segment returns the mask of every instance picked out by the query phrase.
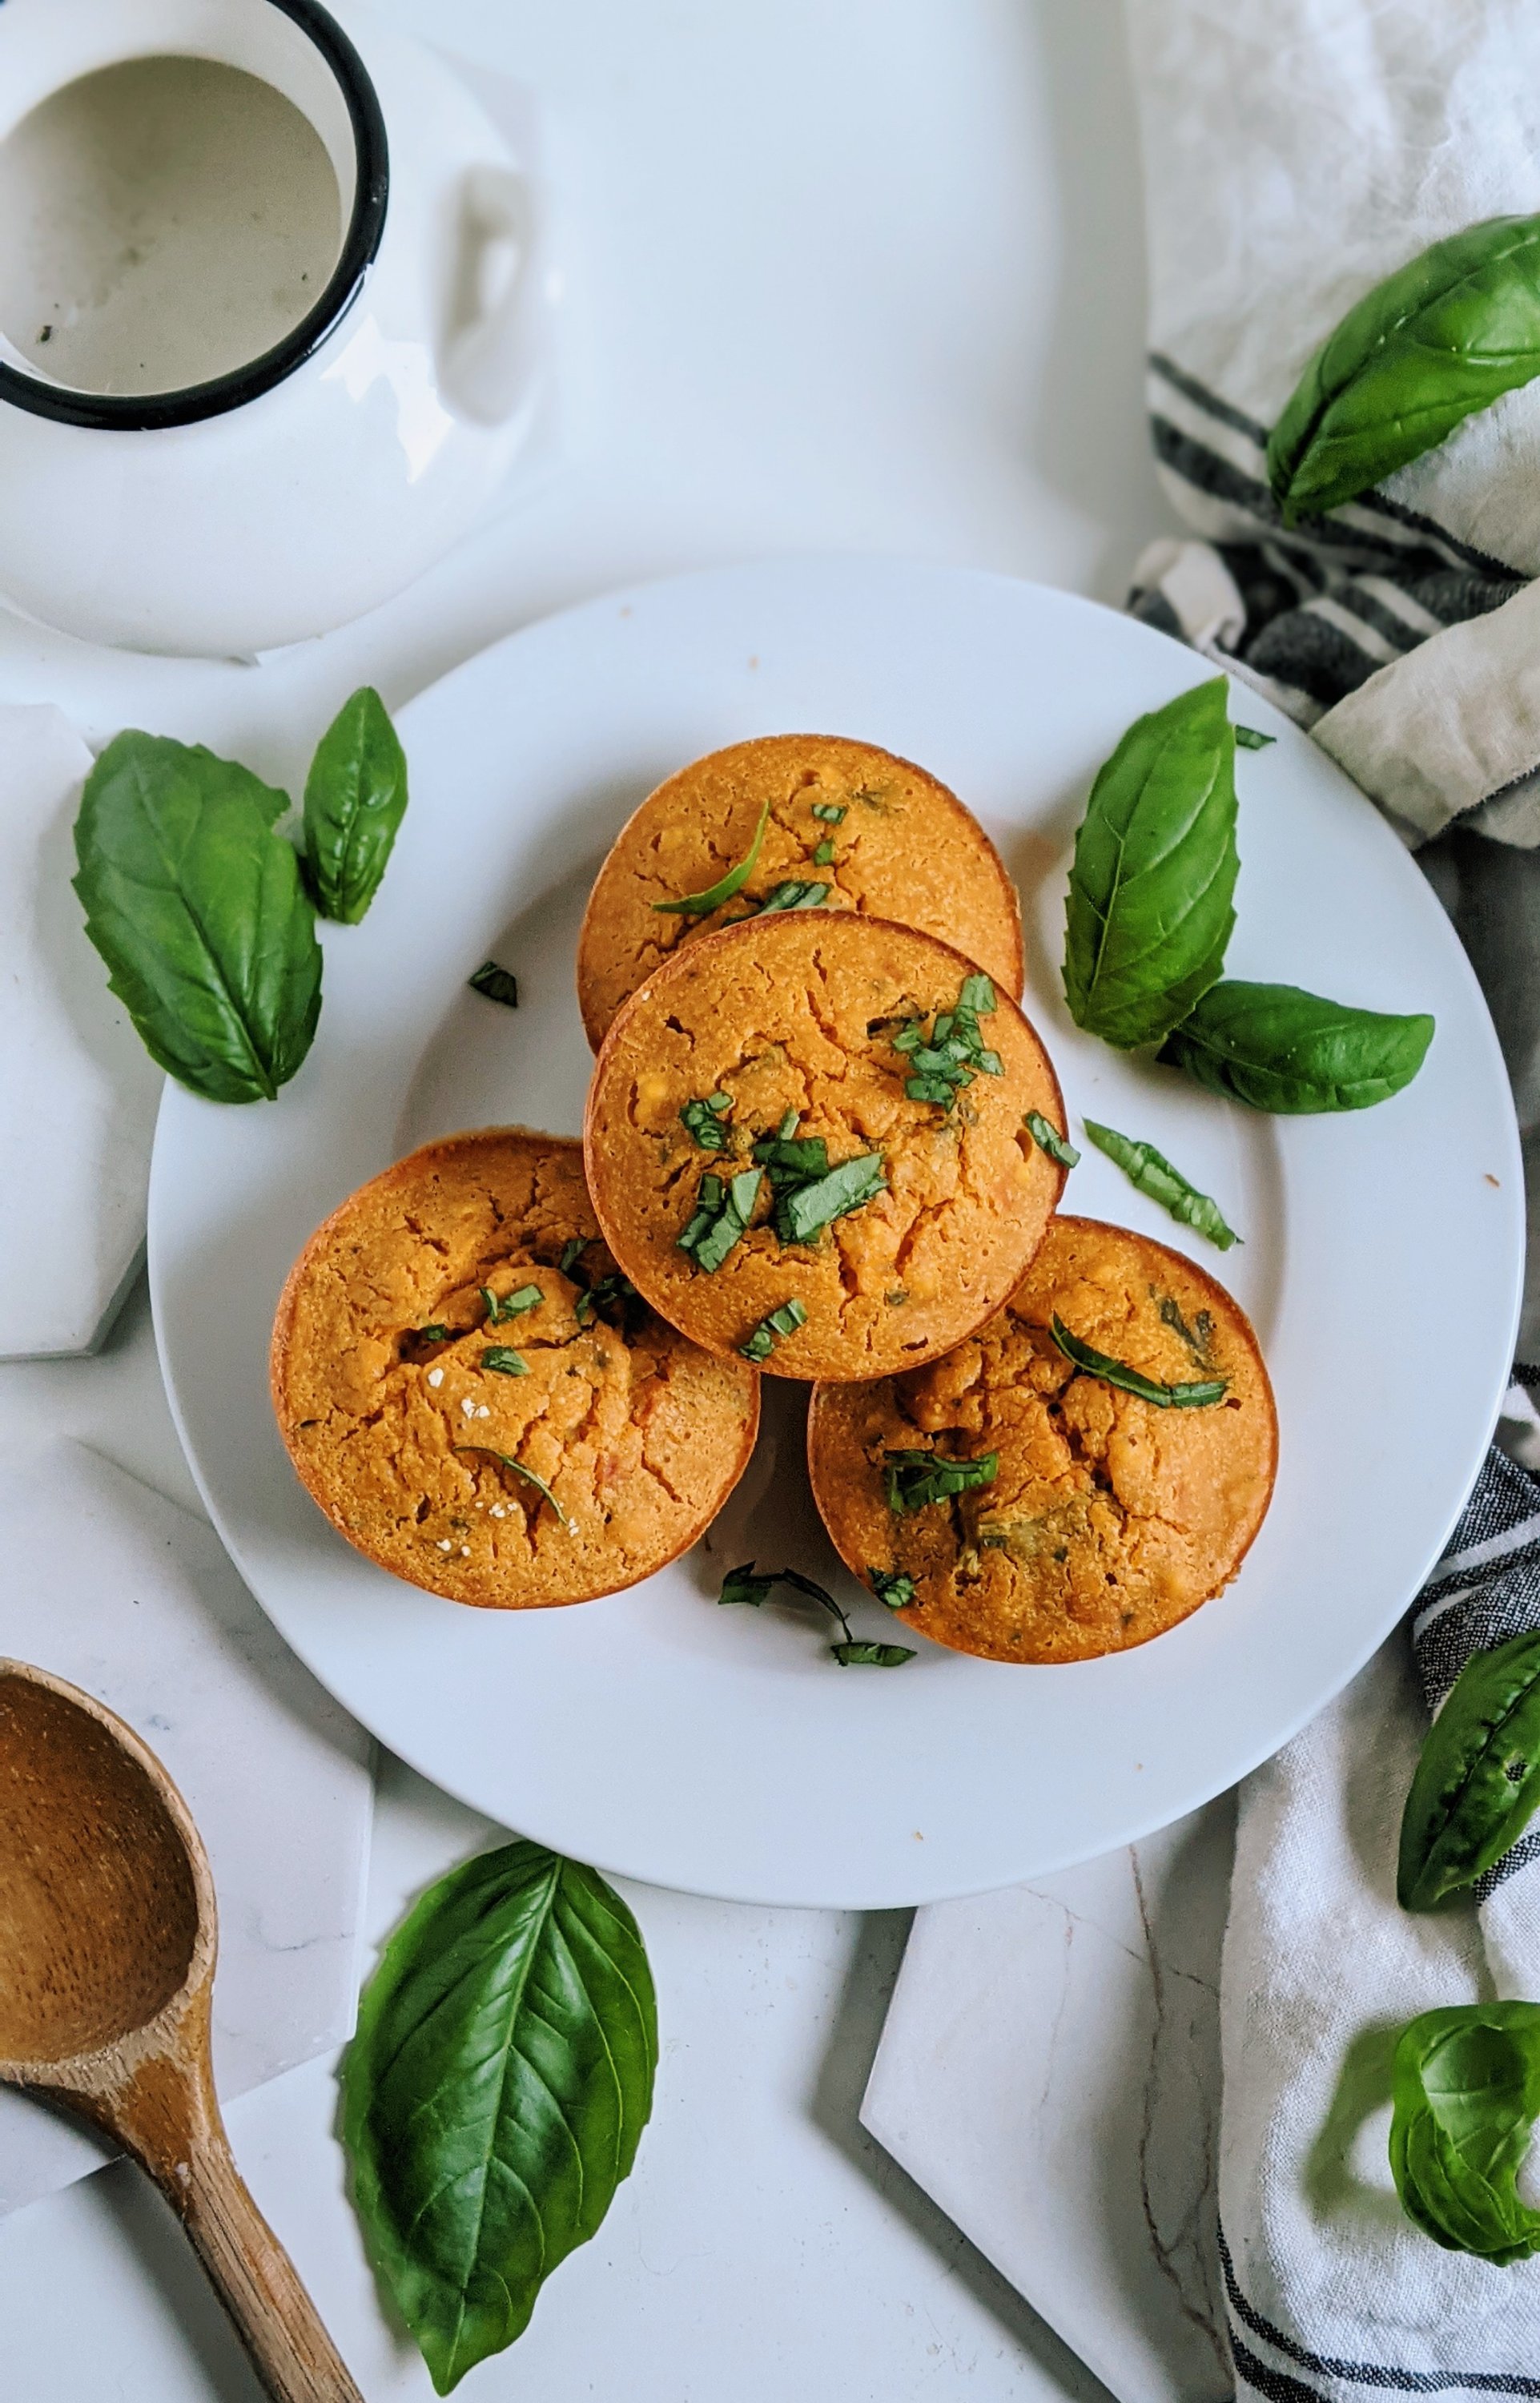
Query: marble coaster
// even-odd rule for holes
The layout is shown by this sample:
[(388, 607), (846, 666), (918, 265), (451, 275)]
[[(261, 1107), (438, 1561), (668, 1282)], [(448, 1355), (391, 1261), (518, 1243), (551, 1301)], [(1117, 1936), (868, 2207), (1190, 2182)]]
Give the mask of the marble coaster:
[(1218, 1975), (1233, 1845), (1233, 1805), (1228, 1797), (1134, 1846), (1031, 1884), (918, 1912), (861, 2111), (862, 2122), (1123, 2403), (1230, 2403), (1235, 2386), (1223, 2345), (1217, 2281), (1215, 2182), (1219, 2095)]
[(0, 1358), (89, 1353), (102, 1341), (143, 1253), (150, 1145), (162, 1079), (106, 982), (106, 970), (85, 934), (80, 906), (72, 889), (74, 817), (92, 756), (61, 713), (52, 707), (0, 706), (0, 1130), (5, 1130), (0, 1209)]
[[(244, 1588), (212, 1529), (79, 1445), (63, 1439), (0, 1464), (0, 1652), (61, 1674), (118, 1711), (160, 1757), (188, 1804), (209, 1851), (218, 1900), (219, 1951), (214, 1998), (214, 2054), (218, 2091), (227, 2102), (341, 2042), (352, 2030), (372, 1798), (368, 1739), (294, 1658)], [(20, 2095), (0, 2089), (0, 2214), (71, 2183), (111, 2157), (106, 2144)]]

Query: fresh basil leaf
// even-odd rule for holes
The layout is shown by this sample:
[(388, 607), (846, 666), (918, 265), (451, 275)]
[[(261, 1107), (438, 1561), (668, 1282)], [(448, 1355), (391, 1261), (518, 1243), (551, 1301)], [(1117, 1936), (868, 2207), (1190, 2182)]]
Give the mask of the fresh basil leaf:
[(318, 745), (306, 784), (303, 805), (303, 835), (306, 867), (312, 892), (321, 913), (333, 920), (354, 924), (364, 917), (382, 879), (408, 801), (407, 764), (402, 747), (379, 693), (367, 686), (351, 696)]
[(486, 1325), (493, 1327), (523, 1314), (540, 1304), (544, 1299), (543, 1289), (537, 1285), (532, 1284), (522, 1286), (504, 1297), (498, 1297), (488, 1285), (478, 1288), (487, 1311)]
[(1286, 523), (1339, 507), (1444, 441), (1460, 423), (1540, 373), (1540, 215), (1489, 218), (1434, 243), (1373, 287), (1342, 318), (1308, 363), (1268, 442), (1268, 479)]
[(1410, 2218), (1446, 2249), (1471, 2253), (1502, 2266), (1540, 2253), (1540, 2214), (1520, 2201), (1515, 2182), (1540, 2113), (1540, 2004), (1510, 2000), (1450, 2007), (1422, 2013), (1402, 2031), (1394, 2056), (1390, 2161), (1401, 2203)]
[(775, 1202), (775, 1226), (783, 1243), (808, 1243), (835, 1220), (867, 1204), (887, 1188), (881, 1154), (874, 1153), (848, 1160), (808, 1184), (798, 1185)]
[(794, 1297), (764, 1317), (739, 1348), (742, 1355), (756, 1365), (762, 1365), (770, 1356), (775, 1343), (794, 1334), (807, 1322), (808, 1313), (804, 1304)]
[(1401, 1827), (1397, 1877), (1397, 1898), (1407, 1910), (1430, 1910), (1454, 1892), (1470, 1885), (1511, 1851), (1540, 1805), (1540, 1632), (1530, 1631), (1473, 1657), (1464, 1666), (1428, 1732), (1407, 1800)]
[(776, 1581), (775, 1574), (756, 1575), (755, 1563), (751, 1561), (728, 1572), (724, 1578), (718, 1599), (721, 1605), (745, 1604), (759, 1607), (767, 1601)]
[(1028, 1113), (1023, 1120), (1036, 1146), (1058, 1164), (1069, 1171), (1078, 1164), (1082, 1155), (1052, 1124), (1042, 1113), (1034, 1110)]
[(503, 1006), (512, 1008), (519, 1007), (519, 990), (516, 977), (490, 959), (467, 979), (470, 988)]
[(726, 1180), (710, 1172), (702, 1175), (698, 1190), (696, 1210), (677, 1239), (677, 1247), (688, 1253), (697, 1268), (709, 1273), (718, 1271), (746, 1229), (759, 1192), (762, 1172), (756, 1167)]
[(506, 1346), (491, 1346), (483, 1349), (479, 1356), (479, 1366), (484, 1369), (502, 1374), (518, 1377), (528, 1373), (528, 1364), (517, 1351)]
[(1369, 1107), (1403, 1090), (1418, 1074), (1435, 1032), (1431, 1015), (1379, 1013), (1336, 1003), (1287, 985), (1227, 980), (1213, 987), (1169, 1036), (1158, 1057), (1210, 1090), (1274, 1114), (1311, 1114)]
[(826, 882), (787, 880), (779, 883), (761, 900), (754, 903), (744, 916), (750, 917), (805, 908), (817, 908), (825, 903), (831, 888)]
[(1076, 1025), (1119, 1048), (1131, 1049), (1163, 1038), (1218, 979), (1234, 921), (1233, 896), (1238, 868), (1233, 730), (1228, 715), (1226, 679), (1221, 675), (1188, 690), (1131, 726), (1096, 778), (1076, 840), (1067, 905), (1063, 980), (1069, 1008)]
[(1222, 1401), (1228, 1391), (1228, 1382), (1220, 1378), (1191, 1382), (1163, 1383), (1103, 1353), (1072, 1333), (1055, 1313), (1050, 1324), (1053, 1339), (1058, 1347), (1078, 1370), (1160, 1408), (1205, 1408)]
[(1237, 723), (1234, 727), (1235, 742), (1239, 747), (1254, 750), (1269, 747), (1276, 743), (1277, 737), (1242, 724)]
[(998, 1452), (992, 1452), (959, 1462), (932, 1452), (891, 1450), (884, 1452), (884, 1491), (888, 1507), (896, 1514), (909, 1515), (969, 1491), (981, 1490), (993, 1483), (998, 1473)]
[(728, 1146), (728, 1135), (722, 1119), (732, 1107), (730, 1097), (719, 1092), (705, 1097), (687, 1101), (680, 1110), (680, 1118), (687, 1130), (701, 1148), (719, 1153)]
[(1215, 1201), (1193, 1187), (1152, 1144), (1129, 1138), (1116, 1130), (1087, 1118), (1084, 1123), (1090, 1141), (1120, 1168), (1136, 1188), (1163, 1207), (1172, 1218), (1204, 1235), (1223, 1252), (1241, 1240), (1228, 1225)]
[(867, 1641), (844, 1641), (830, 1646), (833, 1659), (841, 1665), (873, 1665), (881, 1667), (896, 1667), (916, 1657), (913, 1649), (890, 1643)]
[(762, 1136), (752, 1146), (752, 1158), (766, 1168), (773, 1192), (780, 1197), (829, 1173), (825, 1139), (796, 1137), (797, 1116), (789, 1114), (792, 1133), (785, 1132), (787, 1122), (784, 1118), (777, 1134)]
[(896, 1666), (915, 1655), (905, 1647), (854, 1640), (847, 1616), (828, 1590), (792, 1567), (760, 1575), (752, 1561), (728, 1573), (719, 1594), (720, 1604), (744, 1603), (760, 1607), (777, 1584), (787, 1585), (813, 1601), (839, 1622), (843, 1639), (830, 1646), (832, 1657), (842, 1665)]
[(909, 1606), (913, 1601), (916, 1590), (913, 1577), (905, 1573), (873, 1568), (867, 1570), (868, 1580), (879, 1599), (890, 1609), (896, 1611)]
[(129, 730), (109, 744), (88, 777), (74, 832), (78, 868), (73, 885), (86, 910), (86, 931), (108, 968), (110, 988), (123, 1003), (150, 1055), (175, 1078), (207, 1099), (233, 1104), (273, 1098), (305, 1061), (322, 1006), (322, 956), (295, 849), (272, 831), (288, 800), (238, 764), (168, 739)]
[(534, 1472), (516, 1458), (490, 1446), (475, 1444), (458, 1444), (453, 1447), (456, 1452), (478, 1453), (493, 1458), (525, 1482), (534, 1487), (549, 1506), (564, 1531), (570, 1535), (577, 1534), (576, 1523), (566, 1515), (550, 1486)]
[(468, 1862), (431, 1886), (390, 1941), (361, 1998), (357, 2029), (342, 2063), (342, 2139), (351, 2162), (354, 2200), (371, 2258), (421, 2347), (438, 2395), (523, 2332), (544, 2280), (572, 2250), (596, 2235), (620, 2182), (630, 2174), (652, 2104), (658, 2049), (656, 1997), (644, 1943), (631, 1910), (600, 1875), (533, 1842), (517, 1841)]
[(662, 913), (702, 917), (738, 895), (756, 865), (770, 813), (770, 800), (766, 799), (748, 849), (742, 859), (713, 885), (701, 893), (673, 900), (653, 903), (653, 910)]

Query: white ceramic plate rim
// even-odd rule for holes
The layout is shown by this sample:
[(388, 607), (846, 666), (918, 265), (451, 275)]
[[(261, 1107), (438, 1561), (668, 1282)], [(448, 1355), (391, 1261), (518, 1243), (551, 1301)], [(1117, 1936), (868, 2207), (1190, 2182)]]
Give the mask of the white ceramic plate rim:
[[(312, 1057), (275, 1105), (223, 1111), (168, 1085), (158, 1130), (149, 1213), (152, 1291), (168, 1394), (209, 1514), (256, 1594), (313, 1672), (383, 1743), (474, 1808), (615, 1873), (744, 1901), (882, 1908), (1011, 1883), (1112, 1848), (1199, 1805), (1267, 1757), (1346, 1683), (1387, 1632), (1442, 1548), (1488, 1442), (1512, 1355), (1524, 1242), (1518, 1133), (1496, 1039), (1467, 961), (1424, 880), (1380, 817), (1299, 730), (1238, 687), (1232, 712), (1279, 736), (1275, 750), (1242, 756), (1241, 924), (1228, 965), (1388, 1007), (1434, 1007), (1440, 1032), (1418, 1083), (1390, 1104), (1345, 1118), (1258, 1121), (1080, 1037), (1056, 997), (1054, 856), (1077, 816), (1090, 771), (1131, 716), (1203, 676), (1205, 663), (1159, 634), (1075, 597), (976, 571), (845, 559), (776, 561), (635, 587), (527, 628), (455, 672), (401, 714), (414, 797), (387, 883), (363, 928), (326, 931), (327, 1000)], [(1275, 1507), (1235, 1587), (1154, 1646), (1052, 1671), (1006, 1668), (935, 1652), (890, 1674), (837, 1672), (803, 1629), (713, 1608), (698, 1563), (579, 1612), (463, 1612), (374, 1571), (332, 1534), (290, 1475), (266, 1404), (265, 1332), (285, 1265), (324, 1207), (438, 1123), (419, 1061), (462, 1002), (463, 979), (521, 906), (526, 934), (659, 773), (722, 741), (791, 726), (855, 731), (927, 763), (956, 784), (1034, 880), (1028, 1007), (1053, 1049), (1071, 1104), (1147, 1134), (1241, 1203), (1254, 1242), (1220, 1261), (1090, 1157), (1073, 1177), (1065, 1206), (1138, 1226), (1215, 1267), (1257, 1319), (1280, 1396), (1283, 1455)], [(509, 1019), (509, 1073), (570, 1131), (581, 1099), (574, 1054), (556, 1099), (513, 1045), (537, 1020)], [(780, 1488), (744, 1506), (768, 1558), (785, 1510)], [(498, 1086), (496, 1117), (532, 1106)]]

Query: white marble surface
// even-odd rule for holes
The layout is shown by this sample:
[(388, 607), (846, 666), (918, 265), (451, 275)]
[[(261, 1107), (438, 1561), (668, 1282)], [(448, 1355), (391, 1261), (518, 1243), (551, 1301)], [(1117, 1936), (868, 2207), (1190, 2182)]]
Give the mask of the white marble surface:
[(123, 1008), (106, 988), (105, 970), (83, 935), (80, 908), (68, 883), (74, 870), (73, 823), (90, 754), (60, 709), (41, 703), (0, 705), (0, 1145), (25, 1166), (0, 1185), (0, 1357), (80, 1353), (95, 1348), (105, 1330), (143, 1252), (149, 1152), (162, 1077), (141, 1046)]
[[(562, 459), (542, 487), (399, 600), (354, 628), (254, 669), (104, 654), (0, 618), (0, 701), (57, 701), (92, 742), (133, 722), (209, 743), (290, 786), (342, 698), (368, 679), (395, 705), (495, 636), (549, 609), (638, 576), (777, 550), (867, 548), (992, 566), (1117, 598), (1142, 542), (1168, 527), (1142, 426), (1143, 274), (1137, 149), (1117, 0), (384, 0), (396, 21), (525, 86), (539, 107), (564, 291)], [(1105, 2391), (858, 2125), (856, 2113), (906, 1931), (904, 1918), (750, 1911), (643, 1891), (631, 1895), (663, 1977), (670, 2056), (640, 2167), (600, 2240), (562, 2266), (520, 2344), (466, 2383), (477, 2403), (537, 2396), (561, 2403), (779, 2403), (806, 2393), (845, 2403), (1041, 2403)], [(0, 2224), (0, 2392), (43, 2403), (257, 2403), (257, 2391), (160, 2204), (120, 2164)], [(430, 2395), (426, 2375), (383, 2329), (340, 2190), (330, 2063), (318, 2060), (233, 2106), (236, 2152), (376, 2403)], [(0, 1444), (42, 1427), (72, 1430), (177, 1500), (196, 1504), (160, 1393), (141, 1294), (99, 1357), (0, 1368)], [(377, 1816), (369, 1928), (382, 1934), (422, 1883), (479, 1840), (478, 1825), (387, 1763)]]
[(1219, 2081), (1218, 1977), (1233, 1840), (1233, 1806), (1228, 1796), (1141, 1843), (1047, 1880), (918, 1913), (861, 2110), (864, 2123), (1123, 2403), (1222, 2403), (1234, 2392), (1222, 2350), (1215, 2238)]
[[(233, 2099), (340, 2043), (352, 2030), (371, 1807), (369, 1744), (363, 1733), (300, 1667), (245, 1590), (208, 1525), (76, 1442), (61, 1438), (0, 1455), (0, 1653), (61, 1674), (120, 1714), (156, 1753), (188, 1804), (209, 1853), (217, 1899), (219, 1939), (213, 2012), (214, 2059), (220, 2095)], [(104, 2142), (23, 2096), (0, 2089), (0, 2215), (96, 2170), (109, 2152)]]

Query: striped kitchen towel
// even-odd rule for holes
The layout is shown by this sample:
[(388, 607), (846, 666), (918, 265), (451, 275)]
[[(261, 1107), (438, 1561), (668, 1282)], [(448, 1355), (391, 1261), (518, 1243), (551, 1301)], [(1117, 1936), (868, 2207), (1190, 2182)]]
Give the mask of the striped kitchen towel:
[[(1330, 516), (1285, 530), (1266, 482), (1266, 438), (1309, 357), (1348, 306), (1426, 244), (1488, 215), (1540, 213), (1540, 5), (1513, 0), (1126, 0), (1143, 122), (1151, 268), (1149, 411), (1161, 477), (1191, 535), (1153, 545), (1137, 567), (1131, 607), (1264, 691), (1309, 730), (1418, 846), (1482, 978), (1515, 1085), (1532, 1196), (1540, 1161), (1540, 382), (1467, 421), (1448, 443)], [(1394, 2395), (1540, 2396), (1540, 2259), (1502, 2268), (1441, 2249), (1402, 2215), (1389, 2169), (1390, 2061), (1397, 2030), (1423, 2009), (1503, 1995), (1540, 2001), (1540, 1831), (1520, 1843), (1467, 1905), (1413, 1917), (1394, 1900), (1399, 1819), (1429, 1720), (1465, 1659), (1540, 1618), (1540, 1372), (1519, 1368), (1505, 1406), (1503, 1436), (1408, 1623), (1336, 1703), (1243, 1785), (1222, 1978), (1221, 2255), (1238, 2390), (1290, 2403)], [(1533, 1235), (1519, 1357), (1540, 1361), (1540, 1239)]]
[(1511, 394), (1361, 500), (1285, 533), (1266, 482), (1266, 436), (1319, 342), (1357, 298), (1427, 244), (1488, 215), (1540, 212), (1540, 9), (1530, 0), (1128, 0), (1145, 158), (1151, 283), (1150, 419), (1163, 483), (1198, 539), (1154, 544), (1137, 565), (1132, 606), (1256, 684), (1313, 735), (1418, 842), (1457, 820), (1519, 846), (1540, 844), (1540, 383)]

